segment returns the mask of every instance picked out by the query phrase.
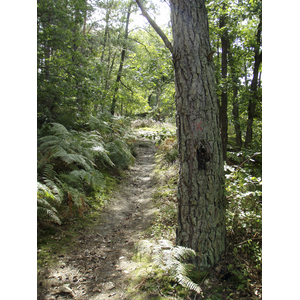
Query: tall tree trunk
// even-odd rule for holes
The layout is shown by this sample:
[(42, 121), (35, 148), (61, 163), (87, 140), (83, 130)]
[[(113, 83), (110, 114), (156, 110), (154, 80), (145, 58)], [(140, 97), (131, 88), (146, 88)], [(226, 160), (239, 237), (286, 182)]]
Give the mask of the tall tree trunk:
[(257, 33), (257, 43), (254, 52), (255, 61), (254, 63), (253, 78), (252, 80), (250, 89), (251, 93), (248, 108), (248, 115), (247, 128), (245, 140), (245, 148), (248, 148), (252, 141), (253, 135), (253, 122), (255, 114), (255, 110), (257, 99), (258, 76), (259, 72), (259, 68), (262, 61), (262, 52), (260, 52), (261, 39), (262, 25), (262, 20), (260, 15), (260, 22), (258, 26)]
[(225, 238), (226, 234), (225, 219), (224, 174), (222, 147), (219, 126), (218, 106), (215, 88), (215, 72), (209, 40), (209, 30), (205, 0), (170, 0), (172, 28), (174, 44), (172, 45), (165, 35), (146, 12), (140, 0), (136, 0), (143, 14), (162, 39), (173, 55), (173, 61), (175, 73), (176, 107), (176, 117), (180, 164), (178, 188), (178, 227), (176, 233), (176, 244), (191, 248), (200, 254), (191, 261), (199, 270), (205, 270), (217, 263), (225, 250)]
[[(221, 68), (223, 84), (221, 96), (220, 111), (221, 138), (222, 142), (223, 156), (223, 160), (226, 161), (227, 154), (228, 134), (228, 121), (227, 108), (228, 104), (227, 81), (227, 73), (228, 69), (227, 65), (228, 65), (227, 59), (229, 43), (228, 37), (228, 33), (227, 29), (225, 29), (221, 37), (222, 51), (222, 68)], [(225, 16), (222, 15), (220, 18), (220, 28), (222, 29), (226, 24)], [(225, 3), (223, 6), (223, 10), (225, 10)]]
[(105, 22), (106, 22), (104, 36), (103, 47), (101, 57), (101, 62), (103, 61), (105, 49), (106, 47), (107, 41), (109, 34), (109, 23), (110, 15), (114, 1), (111, 1), (108, 6), (106, 11)]
[[(45, 58), (44, 62), (45, 70), (45, 79), (48, 83), (50, 86), (50, 78), (51, 80), (50, 73), (50, 68), (51, 54), (51, 50), (50, 41), (48, 40), (46, 40), (44, 44), (45, 50), (45, 54), (44, 58)], [(54, 111), (55, 103), (54, 98), (55, 100), (55, 94), (53, 97), (53, 93), (51, 93), (45, 98), (44, 103), (45, 105), (49, 110), (52, 116), (53, 114), (54, 116)], [(51, 15), (51, 8), (49, 7), (48, 9), (49, 13), (48, 15), (47, 22), (45, 25), (45, 27), (49, 26), (50, 27), (52, 22)]]
[(178, 224), (176, 240), (176, 244), (194, 249), (200, 256), (195, 258), (193, 262), (198, 268), (204, 270), (214, 265), (221, 257), (225, 249), (225, 214), (224, 179), (222, 148), (218, 119), (218, 106), (215, 88), (215, 79), (213, 59), (210, 58), (211, 50), (209, 39), (209, 32), (205, 0), (170, 0), (173, 37), (173, 58), (175, 73), (177, 123), (180, 164), (178, 190)]
[(230, 49), (230, 43), (228, 43), (228, 60), (231, 70), (231, 82), (233, 86), (233, 93), (232, 100), (233, 106), (232, 111), (234, 123), (235, 133), (236, 151), (241, 151), (242, 145), (242, 137), (240, 123), (239, 112), (238, 91), (238, 79), (236, 67), (232, 53)]
[[(75, 9), (74, 25), (73, 30), (73, 48), (72, 61), (73, 65), (77, 67), (77, 69), (80, 65), (80, 63), (76, 57), (76, 53), (78, 50), (78, 44), (77, 46), (78, 40), (78, 30), (80, 25), (79, 18), (79, 9)], [(82, 99), (81, 90), (80, 77), (76, 76), (74, 78), (75, 82), (76, 96), (76, 103), (78, 111), (83, 111)]]
[[(47, 41), (46, 39), (45, 44), (45, 80), (49, 82), (50, 80), (50, 56), (51, 50), (48, 39)], [(47, 21), (49, 23), (44, 27), (48, 26), (51, 26), (51, 8), (49, 8), (49, 13)]]
[(161, 88), (158, 86), (157, 85), (156, 92), (156, 99), (157, 115), (157, 120), (160, 121), (161, 121), (161, 101), (160, 97), (161, 93)]
[[(109, 91), (111, 82), (112, 82), (111, 77), (111, 76), (115, 62), (116, 56), (117, 53), (112, 51), (112, 48), (110, 43), (109, 45), (108, 57), (107, 59), (106, 70), (107, 70), (105, 75), (104, 82), (104, 88), (100, 93), (100, 95), (99, 100), (100, 98), (101, 111), (103, 112), (105, 108), (105, 104), (107, 103), (106, 99), (108, 92)], [(116, 43), (118, 43), (120, 38), (120, 35), (122, 34), (119, 33)], [(112, 54), (113, 52), (113, 56)]]
[(127, 47), (126, 45), (128, 37), (128, 30), (130, 17), (132, 2), (130, 2), (127, 13), (126, 25), (125, 32), (124, 41), (124, 45), (121, 53), (121, 57), (120, 64), (116, 81), (116, 86), (114, 92), (113, 98), (110, 111), (113, 116), (115, 112), (116, 102), (117, 93), (119, 88), (119, 83), (121, 79), (124, 61)]
[(49, 44), (48, 46), (48, 41), (46, 41), (45, 46), (45, 51), (46, 49), (45, 54), (45, 80), (49, 82), (50, 80), (50, 49), (51, 51)]
[(86, 31), (87, 15), (87, 1), (84, 1), (85, 6), (86, 8), (84, 12), (83, 28), (83, 37), (86, 38)]
[(153, 93), (152, 91), (148, 97), (148, 105), (151, 106), (151, 98)]
[(234, 122), (235, 132), (236, 150), (237, 151), (241, 151), (242, 145), (242, 137), (240, 124), (239, 111), (238, 93), (238, 89), (237, 85), (234, 85), (233, 90), (233, 108), (232, 110)]
[[(216, 59), (217, 61), (217, 65), (218, 65), (222, 64), (219, 62), (221, 61), (220, 56), (219, 45), (220, 47), (219, 43), (220, 43), (218, 38), (217, 43), (217, 51), (216, 55), (217, 55)], [(221, 124), (221, 116), (220, 112), (221, 108), (221, 100), (218, 96), (217, 94), (217, 99), (219, 115), (219, 124)], [(216, 81), (216, 86), (219, 86), (220, 83), (219, 78), (219, 74), (216, 73), (215, 75)]]

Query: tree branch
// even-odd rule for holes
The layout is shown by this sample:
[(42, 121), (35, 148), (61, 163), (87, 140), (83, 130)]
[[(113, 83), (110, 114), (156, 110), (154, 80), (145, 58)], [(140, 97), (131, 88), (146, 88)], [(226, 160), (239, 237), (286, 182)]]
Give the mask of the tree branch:
[(132, 89), (127, 86), (123, 83), (121, 79), (120, 78), (120, 83), (127, 89), (132, 93), (133, 93)]
[(161, 38), (163, 41), (165, 45), (170, 51), (173, 55), (173, 47), (171, 43), (168, 39), (167, 37), (160, 28), (149, 15), (142, 4), (140, 0), (136, 0), (137, 5), (139, 6), (142, 12), (142, 14), (148, 21), (153, 28)]
[(137, 43), (141, 44), (145, 49), (150, 56), (151, 56), (151, 53), (150, 53), (145, 45), (136, 39), (129, 37), (129, 39), (135, 41)]

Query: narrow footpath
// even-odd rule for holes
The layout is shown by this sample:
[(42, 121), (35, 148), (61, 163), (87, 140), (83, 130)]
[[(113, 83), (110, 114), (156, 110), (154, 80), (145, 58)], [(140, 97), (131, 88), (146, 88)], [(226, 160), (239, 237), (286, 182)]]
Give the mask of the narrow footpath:
[(43, 284), (38, 285), (38, 300), (52, 300), (75, 299), (79, 300), (130, 299), (126, 294), (127, 287), (130, 282), (131, 274), (135, 270), (137, 262), (132, 261), (138, 241), (147, 237), (146, 229), (151, 225), (156, 209), (151, 201), (151, 197), (155, 189), (155, 181), (153, 177), (155, 146), (152, 142), (139, 140), (137, 150), (138, 154), (134, 166), (129, 168), (127, 177), (112, 194), (108, 204), (101, 215), (101, 222), (93, 228), (83, 228), (77, 238), (69, 242), (74, 250), (64, 255), (57, 253), (59, 260), (58, 264), (45, 272)]

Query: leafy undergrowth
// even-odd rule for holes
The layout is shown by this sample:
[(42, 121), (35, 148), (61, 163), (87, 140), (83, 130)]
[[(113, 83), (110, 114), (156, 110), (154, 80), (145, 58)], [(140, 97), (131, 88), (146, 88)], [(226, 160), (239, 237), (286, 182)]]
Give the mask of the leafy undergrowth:
[(38, 131), (37, 198), (37, 208), (38, 226), (37, 230), (38, 254), (38, 268), (42, 268), (51, 264), (54, 260), (49, 253), (63, 253), (70, 250), (69, 241), (84, 228), (95, 225), (110, 193), (114, 190), (123, 177), (123, 170), (134, 162), (135, 148), (135, 138), (130, 129), (130, 124), (126, 119), (105, 114), (101, 114), (96, 117), (90, 117), (90, 121), (80, 130), (69, 129), (58, 123), (47, 123)]
[(60, 256), (70, 253), (76, 245), (73, 241), (77, 236), (81, 235), (82, 230), (95, 227), (101, 220), (101, 215), (102, 211), (109, 199), (109, 195), (116, 189), (120, 180), (111, 176), (106, 178), (106, 185), (103, 191), (95, 196), (92, 204), (91, 209), (84, 211), (81, 216), (77, 213), (74, 213), (71, 217), (68, 210), (60, 209), (60, 214), (61, 224), (52, 223), (40, 221), (39, 223), (37, 241), (37, 272), (56, 264)]
[(37, 176), (37, 213), (39, 224), (43, 222), (52, 222), (60, 225), (62, 222), (62, 218), (66, 217), (66, 209), (70, 216), (77, 213), (81, 216), (84, 211), (102, 202), (98, 198), (105, 193), (105, 190), (110, 181), (122, 175), (122, 170), (126, 168), (134, 162), (134, 145), (135, 139), (130, 130), (129, 123), (126, 119), (119, 117), (114, 117), (104, 113), (95, 117), (91, 116), (89, 122), (80, 130), (68, 129), (61, 124), (57, 123), (49, 123), (44, 125), (38, 132), (38, 153)]
[[(226, 193), (228, 204), (226, 217), (227, 223), (227, 249), (221, 261), (214, 267), (205, 272), (188, 272), (189, 278), (201, 287), (201, 293), (196, 295), (195, 291), (182, 286), (160, 266), (154, 264), (150, 256), (140, 254), (141, 268), (137, 269), (135, 278), (130, 286), (131, 295), (136, 299), (205, 299), (209, 300), (226, 299), (262, 299), (262, 260), (262, 194), (261, 190), (262, 182), (260, 177), (254, 177), (262, 171), (250, 169), (245, 163), (238, 166), (231, 166), (225, 165), (226, 179)], [(176, 196), (177, 190), (178, 170), (179, 166), (178, 161), (177, 143), (175, 134), (171, 134), (169, 129), (164, 138), (159, 138), (157, 143), (156, 166), (155, 172), (157, 183), (157, 190), (153, 197), (154, 202), (159, 209), (149, 233), (154, 236), (156, 241), (170, 241), (174, 247), (175, 243), (177, 216), (177, 201)]]

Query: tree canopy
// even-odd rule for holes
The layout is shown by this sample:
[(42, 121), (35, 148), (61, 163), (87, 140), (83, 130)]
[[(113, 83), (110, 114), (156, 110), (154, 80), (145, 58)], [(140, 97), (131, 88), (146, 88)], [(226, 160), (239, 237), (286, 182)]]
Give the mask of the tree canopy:
[[(120, 115), (131, 116), (142, 113), (151, 113), (153, 117), (162, 119), (175, 117), (174, 69), (171, 56), (163, 41), (149, 24), (141, 28), (133, 21), (138, 12), (138, 5), (132, 4), (126, 35), (126, 19), (130, 1), (53, 1), (39, 0), (37, 14), (38, 19), (37, 44), (38, 71), (37, 75), (38, 121), (39, 126), (46, 122), (55, 121), (71, 127), (77, 122), (85, 122), (90, 115), (111, 110), (113, 100), (115, 113)], [(213, 59), (216, 67), (215, 74), (220, 113), (220, 123), (224, 149), (231, 148), (237, 150), (252, 145), (259, 149), (261, 134), (262, 91), (261, 42), (261, 1), (227, 1), (210, 1), (206, 3), (209, 17), (210, 36), (212, 45), (211, 59)], [(145, 2), (146, 10), (155, 16), (155, 5)], [(170, 41), (172, 41), (171, 26), (162, 29)], [(120, 68), (122, 59), (122, 71)]]

